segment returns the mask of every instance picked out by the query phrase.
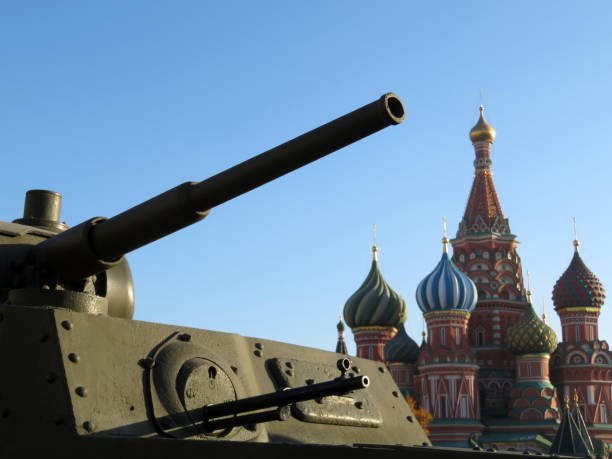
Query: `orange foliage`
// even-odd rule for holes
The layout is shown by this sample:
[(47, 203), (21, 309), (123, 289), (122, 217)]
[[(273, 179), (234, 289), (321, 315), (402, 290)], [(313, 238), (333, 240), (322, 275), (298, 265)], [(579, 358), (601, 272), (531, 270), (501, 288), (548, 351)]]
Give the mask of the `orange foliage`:
[(426, 409), (420, 406), (417, 407), (416, 401), (407, 393), (406, 400), (411, 410), (416, 418), (423, 429), (426, 435), (429, 435), (429, 430), (427, 427), (428, 423), (433, 419), (432, 415), (426, 411)]

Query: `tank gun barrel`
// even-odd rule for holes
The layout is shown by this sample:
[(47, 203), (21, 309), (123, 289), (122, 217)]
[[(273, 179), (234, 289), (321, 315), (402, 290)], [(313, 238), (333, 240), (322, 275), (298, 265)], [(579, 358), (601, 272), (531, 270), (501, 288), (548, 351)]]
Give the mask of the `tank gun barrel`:
[(53, 272), (62, 281), (78, 280), (110, 268), (117, 264), (125, 254), (203, 219), (209, 213), (210, 209), (391, 125), (401, 123), (404, 118), (404, 109), (401, 101), (394, 93), (387, 93), (377, 100), (358, 109), (198, 183), (186, 182), (128, 210), (109, 219), (99, 217), (88, 220), (35, 246), (34, 255), (36, 262), (49, 272)]

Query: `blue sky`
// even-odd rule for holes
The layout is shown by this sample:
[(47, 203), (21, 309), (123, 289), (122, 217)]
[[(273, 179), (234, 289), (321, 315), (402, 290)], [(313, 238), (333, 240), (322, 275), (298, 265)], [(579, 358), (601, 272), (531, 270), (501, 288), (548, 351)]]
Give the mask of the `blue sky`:
[[(494, 178), (504, 213), (517, 237), (524, 268), (530, 270), (536, 306), (545, 298), (551, 324), (560, 331), (550, 300), (552, 287), (572, 259), (572, 216), (577, 216), (582, 257), (607, 288), (612, 288), (609, 248), (612, 144), (610, 139), (612, 6), (607, 2), (399, 2), (334, 1), (285, 2), (33, 1), (0, 4), (0, 149), (3, 153), (2, 219), (20, 218), (26, 189), (47, 188), (64, 194), (63, 220), (72, 226), (94, 215), (110, 216), (187, 180), (200, 180), (371, 101), (388, 91), (397, 92), (408, 111), (404, 124), (386, 130), (213, 210), (203, 222), (128, 255), (136, 283), (136, 319), (232, 332), (329, 349), (335, 347), (335, 325), (342, 306), (366, 276), (371, 261), (372, 223), (377, 223), (380, 266), (387, 281), (409, 304), (408, 333), (419, 340), (422, 318), (413, 296), (418, 282), (435, 266), (441, 253), (442, 217), (447, 216), (452, 236), (464, 211), (472, 179), (474, 153), (467, 134), (477, 119), (481, 87), (488, 122), (498, 131), (492, 152)], [(600, 319), (600, 336), (611, 339), (612, 317), (605, 304)]]

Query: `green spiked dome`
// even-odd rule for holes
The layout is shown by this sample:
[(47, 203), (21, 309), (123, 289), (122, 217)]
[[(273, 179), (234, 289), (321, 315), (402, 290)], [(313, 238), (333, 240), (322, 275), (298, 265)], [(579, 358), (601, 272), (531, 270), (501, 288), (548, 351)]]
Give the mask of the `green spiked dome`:
[(550, 354), (556, 349), (558, 342), (557, 336), (551, 327), (550, 327), (538, 317), (531, 304), (527, 304), (527, 308), (516, 325), (510, 327), (506, 335), (506, 348), (516, 355), (537, 354), (543, 353)]
[(349, 298), (344, 307), (343, 315), (347, 325), (352, 329), (360, 327), (378, 326), (383, 327), (397, 327), (406, 320), (407, 312), (406, 304), (402, 297), (389, 287), (379, 270), (377, 256), (377, 247), (374, 245), (372, 265), (367, 277), (357, 291)]

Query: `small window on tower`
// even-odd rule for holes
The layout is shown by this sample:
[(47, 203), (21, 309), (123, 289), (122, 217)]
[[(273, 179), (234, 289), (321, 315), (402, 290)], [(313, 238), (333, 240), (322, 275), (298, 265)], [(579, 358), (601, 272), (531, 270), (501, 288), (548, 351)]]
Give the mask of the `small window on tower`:
[(446, 394), (442, 394), (441, 396), (440, 394), (439, 405), (439, 417), (442, 418), (447, 418), (447, 398)]
[(477, 333), (477, 345), (479, 346), (483, 346), (485, 341), (484, 331), (480, 330), (478, 330)]
[(607, 424), (607, 410), (606, 405), (605, 403), (601, 403), (600, 406), (600, 423), (603, 424)]
[(461, 395), (460, 402), (460, 417), (463, 418), (468, 418), (468, 396), (466, 395)]
[(441, 345), (446, 345), (445, 334), (445, 329), (443, 326), (441, 329)]

